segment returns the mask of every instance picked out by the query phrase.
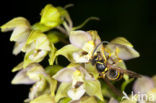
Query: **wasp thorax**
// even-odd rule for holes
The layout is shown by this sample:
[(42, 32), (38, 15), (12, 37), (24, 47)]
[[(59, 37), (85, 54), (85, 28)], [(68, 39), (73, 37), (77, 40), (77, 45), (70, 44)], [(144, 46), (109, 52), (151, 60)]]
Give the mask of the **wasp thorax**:
[(99, 72), (103, 72), (105, 70), (106, 66), (103, 61), (98, 62), (96, 63), (96, 67), (98, 71)]

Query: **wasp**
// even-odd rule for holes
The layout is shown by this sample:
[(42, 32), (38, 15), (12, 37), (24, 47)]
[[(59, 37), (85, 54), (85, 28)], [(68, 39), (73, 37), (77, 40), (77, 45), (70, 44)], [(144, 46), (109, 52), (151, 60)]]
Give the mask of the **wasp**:
[[(99, 51), (96, 50), (100, 47), (98, 46), (101, 46), (101, 44), (103, 48), (105, 47), (102, 44), (107, 43), (107, 44), (110, 42), (104, 41), (102, 42), (96, 46), (96, 47), (93, 52), (92, 57), (90, 61), (92, 65), (96, 66), (96, 68), (99, 73), (99, 78), (102, 78), (115, 94), (119, 96), (123, 96), (122, 95), (121, 91), (117, 89), (114, 85), (111, 84), (109, 80), (113, 81), (117, 81), (122, 79), (123, 75), (126, 74), (130, 76), (131, 77), (136, 78), (141, 77), (141, 75), (135, 72), (128, 70), (126, 70), (116, 65), (118, 64), (116, 63), (120, 62), (121, 59), (117, 56), (118, 61), (119, 62), (116, 62), (116, 60), (114, 60), (111, 56), (109, 51), (107, 51), (107, 55), (105, 55), (106, 53), (101, 54), (103, 53)], [(102, 49), (102, 51), (106, 52), (106, 50), (107, 49)], [(96, 54), (96, 55), (93, 54), (97, 53)]]
[[(102, 42), (96, 46), (96, 47), (93, 52), (92, 59), (90, 60), (93, 66), (94, 65), (95, 65), (97, 70), (99, 73), (99, 78), (107, 78), (109, 80), (120, 80), (123, 76), (125, 74), (129, 75), (131, 77), (137, 77), (135, 78), (141, 77), (140, 74), (134, 72), (129, 70), (122, 69), (122, 68), (117, 66), (116, 64), (118, 63), (116, 61), (115, 63), (113, 57), (112, 59), (110, 55), (106, 56), (107, 55), (101, 55), (103, 54), (99, 51), (97, 51), (97, 50), (99, 46), (105, 43), (110, 43), (106, 41), (104, 41)], [(96, 51), (98, 52), (95, 54), (97, 55), (94, 55)], [(113, 63), (109, 63), (110, 60)]]

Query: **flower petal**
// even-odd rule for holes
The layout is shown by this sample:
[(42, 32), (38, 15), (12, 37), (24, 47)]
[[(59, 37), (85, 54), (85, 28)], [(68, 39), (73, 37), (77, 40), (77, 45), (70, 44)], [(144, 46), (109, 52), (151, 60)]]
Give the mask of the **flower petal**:
[(76, 46), (76, 47), (81, 48), (85, 45), (84, 44), (91, 40), (92, 40), (92, 38), (89, 33), (88, 33), (84, 31), (78, 30), (76, 31), (71, 31), (69, 38), (72, 45)]
[(98, 31), (91, 30), (87, 32), (91, 35), (92, 39), (94, 42), (96, 46), (101, 43), (101, 40), (97, 32)]
[(113, 54), (115, 54), (115, 51), (118, 50), (118, 55), (114, 55), (117, 56), (121, 59), (123, 60), (127, 60), (139, 57), (141, 55), (132, 47), (119, 44), (111, 44), (111, 43), (107, 45), (106, 48), (110, 50), (112, 53)]
[(66, 68), (62, 69), (56, 73), (53, 77), (55, 79), (61, 82), (72, 82), (72, 77), (75, 70), (75, 68)]
[(41, 75), (46, 75), (44, 68), (42, 66), (38, 64), (31, 64), (31, 65), (27, 67), (31, 68), (26, 72), (27, 76), (33, 80), (38, 81), (41, 79)]
[(35, 49), (45, 50), (50, 51), (50, 42), (47, 36), (43, 33), (39, 31), (35, 31), (35, 30), (31, 32), (29, 37), (28, 38), (27, 43), (26, 41), (26, 45), (32, 44), (35, 43)]
[(42, 80), (35, 83), (32, 87), (29, 93), (29, 101), (30, 101), (39, 96), (40, 92), (42, 92), (46, 87), (46, 82), (43, 78)]
[(24, 42), (16, 42), (14, 46), (13, 53), (15, 55), (19, 54), (24, 46), (26, 42), (27, 41), (22, 41)]
[(73, 88), (69, 89), (67, 93), (69, 97), (73, 100), (78, 100), (85, 94), (85, 90), (83, 86), (84, 85), (80, 86), (79, 88)]
[(35, 81), (29, 78), (26, 73), (27, 73), (27, 71), (31, 68), (26, 68), (28, 69), (24, 69), (20, 71), (19, 71), (13, 79), (11, 83), (14, 84), (31, 84), (35, 83)]
[(24, 63), (23, 67), (25, 68), (26, 67), (30, 64), (33, 63), (37, 63), (42, 61), (47, 54), (48, 52), (44, 50), (33, 50), (31, 51), (26, 53), (24, 59)]
[(153, 87), (154, 89), (154, 83), (151, 78), (150, 78), (146, 76), (142, 76), (142, 77), (137, 79), (134, 84), (133, 86), (133, 90), (135, 93), (139, 93), (137, 92), (142, 93), (146, 93), (152, 89)]
[(85, 63), (89, 62), (90, 57), (88, 56), (90, 55), (83, 55), (82, 56), (83, 52), (74, 52), (73, 54), (73, 58), (76, 63)]

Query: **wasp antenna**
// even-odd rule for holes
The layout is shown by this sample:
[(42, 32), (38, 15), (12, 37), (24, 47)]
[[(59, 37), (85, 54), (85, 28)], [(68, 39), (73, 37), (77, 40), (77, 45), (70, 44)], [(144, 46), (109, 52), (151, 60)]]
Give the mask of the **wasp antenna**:
[(94, 54), (100, 45), (104, 44), (108, 44), (110, 42), (106, 41), (103, 41), (97, 45), (93, 52), (92, 56), (94, 56)]

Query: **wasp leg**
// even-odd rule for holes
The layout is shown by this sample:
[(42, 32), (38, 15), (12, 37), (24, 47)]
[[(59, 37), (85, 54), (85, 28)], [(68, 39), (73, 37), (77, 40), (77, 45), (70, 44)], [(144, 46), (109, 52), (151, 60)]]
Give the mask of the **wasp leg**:
[(107, 62), (107, 59), (104, 52), (105, 50), (105, 48), (103, 46), (101, 49), (102, 53), (102, 57), (103, 57), (105, 62)]
[(122, 61), (119, 57), (119, 53), (120, 51), (118, 47), (116, 47), (115, 52), (115, 56), (117, 57), (117, 61), (114, 61), (117, 63)]
[(110, 88), (116, 95), (121, 97), (122, 96), (122, 92), (115, 87), (107, 78), (103, 78), (106, 83)]

